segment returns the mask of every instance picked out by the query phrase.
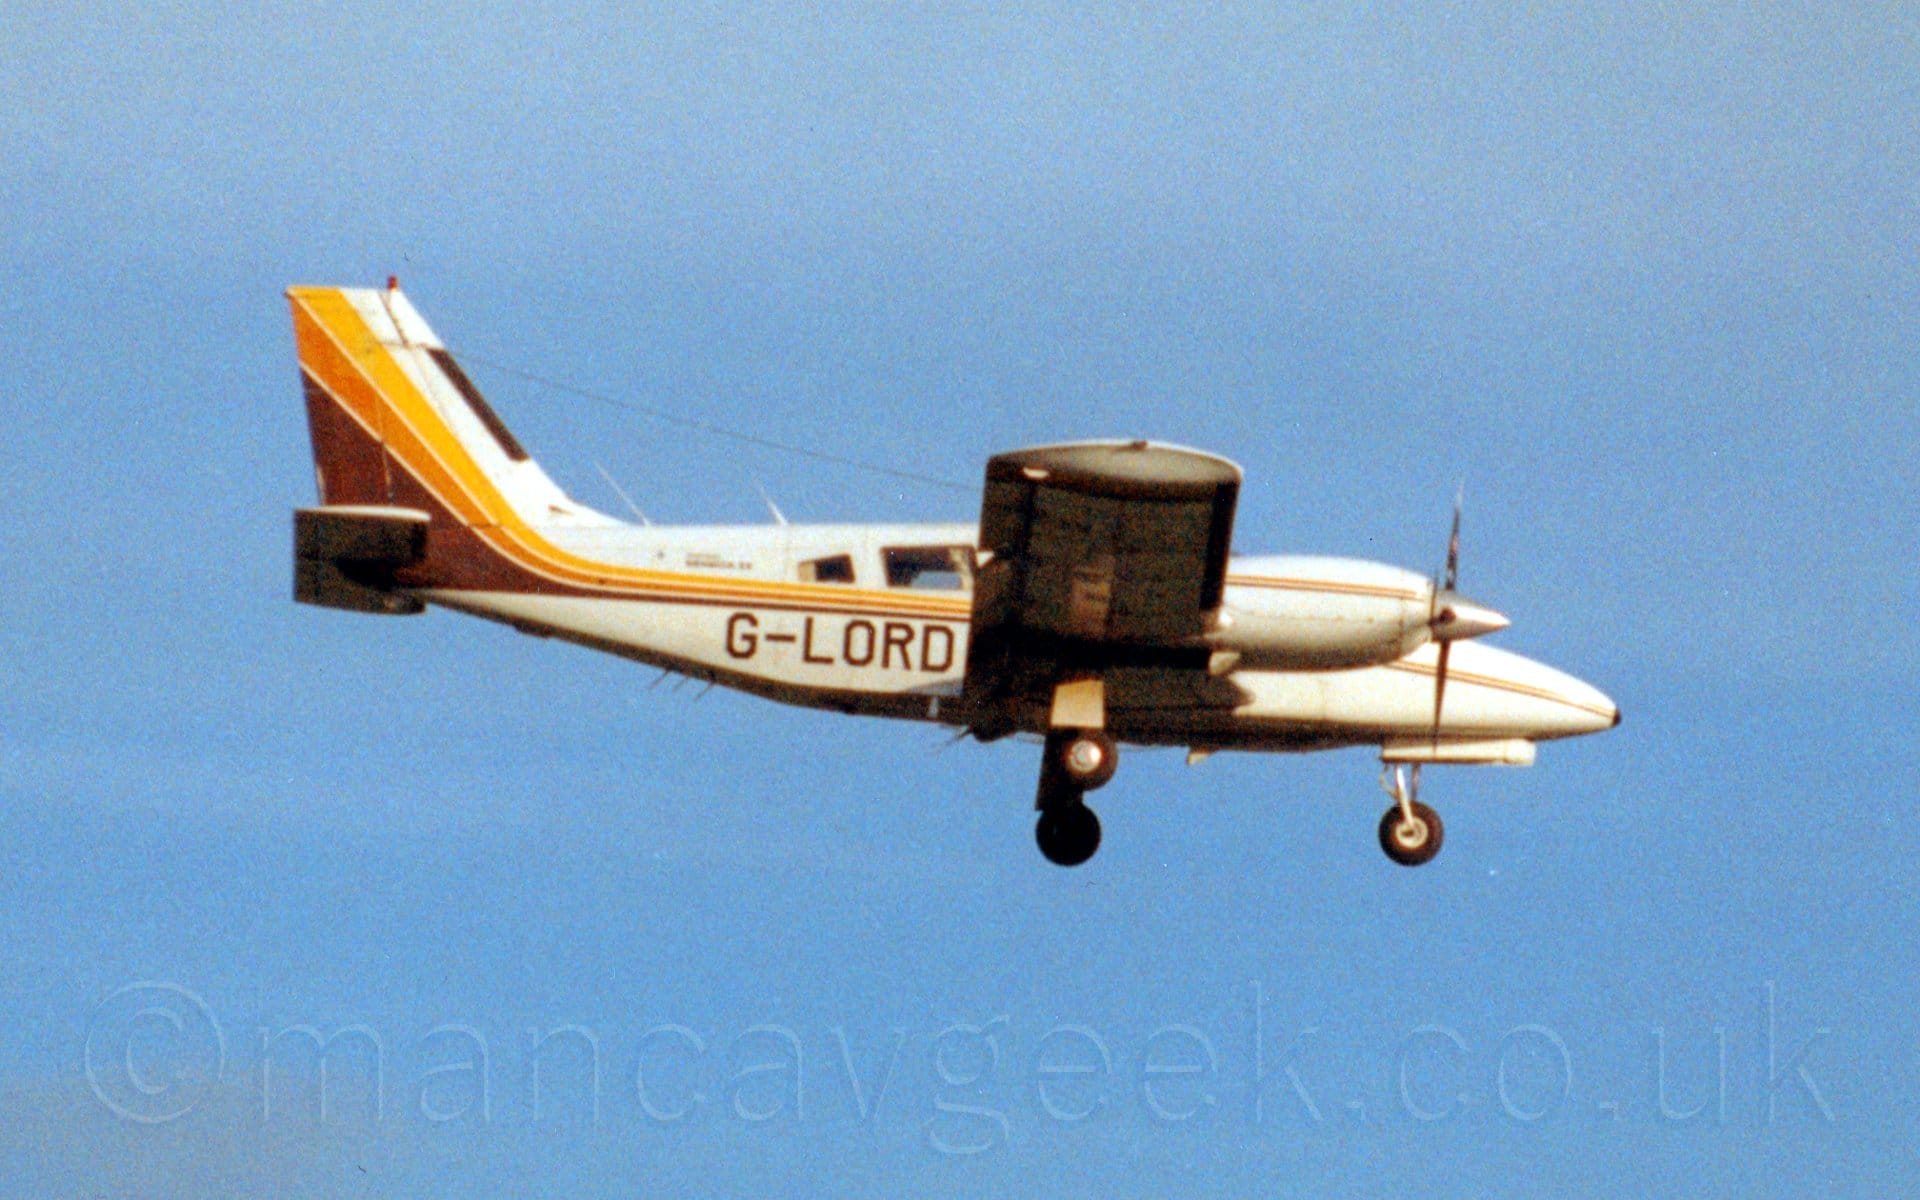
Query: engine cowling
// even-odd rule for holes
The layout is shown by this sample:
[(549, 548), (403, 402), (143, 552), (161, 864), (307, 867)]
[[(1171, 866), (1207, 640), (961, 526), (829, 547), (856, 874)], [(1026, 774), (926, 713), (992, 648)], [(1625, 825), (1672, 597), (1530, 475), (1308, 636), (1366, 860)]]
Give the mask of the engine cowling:
[(1363, 560), (1310, 556), (1274, 556), (1232, 560), (1224, 600), (1208, 640), (1219, 672), (1241, 668), (1296, 669), (1356, 668), (1398, 660), (1436, 636), (1452, 640), (1495, 631), (1508, 623), (1498, 613), (1445, 590), (1436, 597), (1433, 581), (1403, 568)]

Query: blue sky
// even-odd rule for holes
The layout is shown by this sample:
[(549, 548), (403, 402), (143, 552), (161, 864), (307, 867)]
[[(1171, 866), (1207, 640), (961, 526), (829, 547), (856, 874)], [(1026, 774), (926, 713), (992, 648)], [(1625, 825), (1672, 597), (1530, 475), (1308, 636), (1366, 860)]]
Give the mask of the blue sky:
[[(1651, 5), (1587, 11), (1164, 8), (575, 10), (84, 8), (0, 17), (0, 374), (8, 571), (0, 603), (0, 1165), (20, 1194), (155, 1195), (1108, 1194), (1892, 1194), (1919, 1174), (1911, 772), (1920, 246), (1920, 24), (1898, 6), (1697, 14)], [(1379, 855), (1376, 765), (1364, 751), (1296, 758), (1133, 753), (1100, 801), (1108, 842), (1084, 870), (1049, 869), (1031, 845), (1032, 746), (941, 747), (937, 731), (779, 709), (449, 615), (378, 622), (289, 601), (289, 510), (313, 497), (283, 286), (376, 283), (393, 273), (456, 351), (636, 403), (962, 484), (926, 487), (712, 438), (478, 366), (472, 374), (549, 471), (588, 502), (617, 508), (600, 463), (659, 521), (761, 521), (763, 486), (794, 520), (969, 519), (986, 455), (1039, 440), (1145, 435), (1224, 452), (1247, 469), (1235, 545), (1437, 564), (1453, 489), (1466, 481), (1465, 589), (1515, 618), (1500, 642), (1591, 679), (1623, 704), (1621, 730), (1544, 750), (1531, 771), (1433, 771), (1448, 849), (1417, 873)]]

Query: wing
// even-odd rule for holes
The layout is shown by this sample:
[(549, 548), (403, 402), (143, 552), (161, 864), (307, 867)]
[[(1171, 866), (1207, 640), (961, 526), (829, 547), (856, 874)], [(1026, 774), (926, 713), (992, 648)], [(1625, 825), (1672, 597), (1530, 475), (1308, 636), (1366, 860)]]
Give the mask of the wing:
[(1241, 471), (1229, 461), (1199, 452), (1143, 442), (1104, 442), (1033, 448), (995, 456), (987, 465), (981, 522), (982, 563), (976, 575), (965, 694), (986, 725), (1001, 723), (1018, 702), (1039, 698), (1065, 675), (1129, 666), (1204, 668), (1206, 653), (1200, 641), (1221, 601)]

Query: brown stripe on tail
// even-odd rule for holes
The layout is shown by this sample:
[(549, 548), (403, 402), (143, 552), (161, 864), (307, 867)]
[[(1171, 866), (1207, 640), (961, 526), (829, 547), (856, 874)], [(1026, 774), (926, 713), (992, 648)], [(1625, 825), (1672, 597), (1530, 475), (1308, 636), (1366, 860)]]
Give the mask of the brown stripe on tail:
[(422, 563), (396, 573), (395, 583), (401, 587), (479, 590), (560, 595), (587, 594), (582, 589), (554, 582), (527, 571), (503, 555), (470, 526), (456, 518), (418, 479), (406, 471), (396, 471), (394, 478), (395, 504), (428, 512), (427, 551)]
[(421, 510), (429, 515), (425, 554), (419, 562), (391, 573), (392, 585), (403, 588), (437, 588), (573, 594), (579, 590), (535, 576), (506, 559), (454, 514), (306, 371), (302, 376), (322, 505), (378, 505)]
[[(384, 296), (331, 288), (295, 288), (288, 291), (323, 509), (362, 505), (427, 514), (425, 555), (407, 564), (394, 563), (386, 586), (588, 595), (579, 582), (557, 583), (532, 567), (513, 547), (532, 536), (516, 504), (528, 510), (571, 502), (535, 464), (459, 366), (397, 293)], [(461, 434), (437, 405), (448, 401), (465, 406), (480, 426)], [(384, 330), (362, 307), (370, 296), (383, 305), (394, 327)], [(429, 396), (409, 369), (433, 383), (436, 375), (454, 395)], [(474, 451), (505, 457), (505, 466), (483, 463)]]
[(326, 392), (311, 374), (303, 369), (301, 375), (320, 503), (326, 505), (394, 504), (391, 464), (383, 447)]

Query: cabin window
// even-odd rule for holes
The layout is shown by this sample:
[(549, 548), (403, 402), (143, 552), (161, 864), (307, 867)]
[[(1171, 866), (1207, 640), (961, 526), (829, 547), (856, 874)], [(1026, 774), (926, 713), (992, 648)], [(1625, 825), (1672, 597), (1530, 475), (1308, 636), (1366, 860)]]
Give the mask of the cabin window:
[(965, 546), (884, 547), (882, 554), (888, 586), (940, 590), (964, 590), (972, 585), (973, 548)]
[(804, 561), (799, 564), (799, 578), (804, 582), (827, 583), (853, 583), (855, 578), (852, 557), (847, 554), (840, 554)]

